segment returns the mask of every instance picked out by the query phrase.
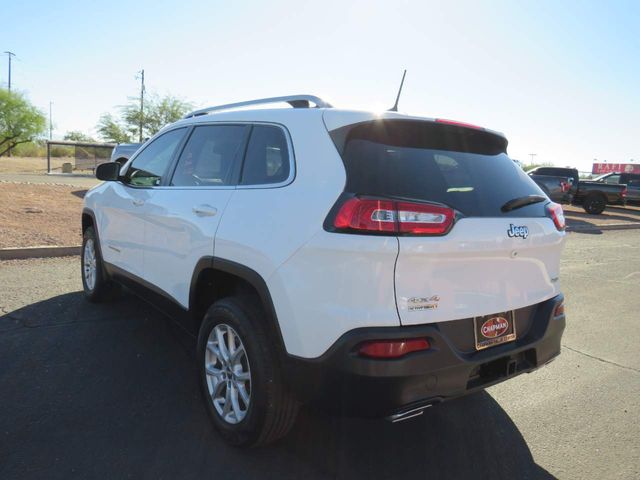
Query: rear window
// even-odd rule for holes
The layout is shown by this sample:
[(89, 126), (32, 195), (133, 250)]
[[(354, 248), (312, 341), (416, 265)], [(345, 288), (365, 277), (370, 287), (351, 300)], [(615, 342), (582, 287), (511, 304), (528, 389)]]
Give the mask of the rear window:
[[(346, 192), (357, 194), (400, 198), (444, 204), (454, 208), (466, 216), (504, 216), (501, 207), (510, 200), (528, 195), (542, 195), (541, 189), (506, 154), (506, 139), (484, 131), (420, 121), (394, 120), (382, 120), (353, 125), (331, 132), (334, 141), (344, 160), (347, 176)], [(506, 215), (519, 216), (544, 216), (544, 202), (511, 211)]]

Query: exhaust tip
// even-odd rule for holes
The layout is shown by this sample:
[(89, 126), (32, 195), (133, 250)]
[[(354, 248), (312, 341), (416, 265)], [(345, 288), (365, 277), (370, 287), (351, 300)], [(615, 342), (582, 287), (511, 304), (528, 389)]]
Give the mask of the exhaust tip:
[(425, 412), (423, 411), (434, 405), (431, 403), (425, 405), (401, 412), (386, 417), (386, 419), (392, 423), (396, 423), (420, 416)]

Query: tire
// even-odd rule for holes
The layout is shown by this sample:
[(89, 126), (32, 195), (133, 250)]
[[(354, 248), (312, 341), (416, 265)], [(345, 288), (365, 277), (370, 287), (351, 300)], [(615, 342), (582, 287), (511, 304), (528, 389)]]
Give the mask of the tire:
[(97, 303), (113, 299), (118, 290), (117, 285), (110, 281), (107, 276), (103, 265), (97, 238), (93, 227), (87, 227), (83, 234), (83, 240), (81, 254), (81, 274), (85, 298), (91, 302)]
[[(198, 359), (202, 391), (209, 414), (217, 430), (228, 444), (240, 447), (250, 447), (268, 444), (286, 435), (295, 422), (299, 406), (298, 402), (286, 388), (276, 352), (268, 337), (263, 312), (258, 307), (260, 301), (251, 296), (226, 298), (214, 303), (208, 310), (203, 320), (198, 337)], [(235, 362), (224, 360), (225, 352), (219, 347), (224, 344), (227, 358), (235, 358)], [(231, 345), (228, 338), (233, 335), (235, 339)], [(230, 353), (235, 344), (235, 355)]]
[(607, 201), (603, 195), (597, 193), (593, 193), (587, 195), (583, 201), (583, 208), (587, 213), (595, 215), (600, 214), (605, 210)]

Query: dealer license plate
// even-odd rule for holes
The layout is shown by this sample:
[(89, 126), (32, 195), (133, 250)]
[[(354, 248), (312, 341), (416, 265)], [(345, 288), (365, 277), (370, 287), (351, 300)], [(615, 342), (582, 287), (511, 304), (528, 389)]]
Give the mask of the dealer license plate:
[(504, 343), (516, 340), (515, 316), (513, 311), (509, 311), (480, 317), (474, 317), (474, 327), (476, 350), (480, 350)]

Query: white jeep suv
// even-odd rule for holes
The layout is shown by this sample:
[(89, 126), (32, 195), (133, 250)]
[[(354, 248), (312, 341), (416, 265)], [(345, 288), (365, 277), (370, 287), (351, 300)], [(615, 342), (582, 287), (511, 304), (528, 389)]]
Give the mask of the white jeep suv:
[[(386, 417), (397, 422), (416, 415), (436, 403), (473, 392), (544, 365), (558, 355), (566, 318), (559, 283), (559, 262), (565, 236), (563, 211), (506, 155), (507, 141), (502, 134), (468, 124), (388, 112), (381, 114), (337, 109), (315, 96), (299, 95), (219, 106), (198, 111), (169, 126), (147, 141), (124, 166), (106, 162), (96, 170), (101, 183), (86, 194), (82, 219), (83, 234), (82, 276), (86, 297), (92, 301), (107, 300), (117, 284), (124, 284), (168, 313), (187, 320), (197, 339), (197, 354), (204, 397), (213, 422), (225, 439), (236, 445), (261, 445), (285, 435), (292, 425), (301, 401), (343, 414)], [(286, 102), (293, 108), (250, 108), (255, 104)]]

